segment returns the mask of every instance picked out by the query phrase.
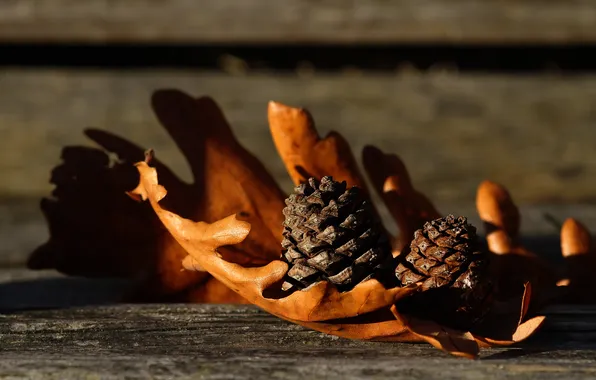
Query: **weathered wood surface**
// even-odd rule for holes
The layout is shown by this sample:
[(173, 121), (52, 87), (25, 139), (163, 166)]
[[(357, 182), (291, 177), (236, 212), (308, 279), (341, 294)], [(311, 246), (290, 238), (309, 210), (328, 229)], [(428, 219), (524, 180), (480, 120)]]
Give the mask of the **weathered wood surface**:
[(364, 342), (341, 339), (308, 330), (281, 320), (250, 306), (200, 305), (120, 305), (20, 312), (0, 316), (0, 377), (12, 379), (50, 377), (63, 379), (96, 378), (165, 378), (236, 379), (275, 378), (291, 379), (318, 378), (355, 379), (367, 378), (384, 379), (475, 379), (479, 378), (556, 379), (576, 379), (593, 378), (596, 372), (595, 309), (591, 307), (553, 309), (548, 323), (537, 336), (517, 347), (484, 350), (480, 360), (474, 361), (453, 358), (425, 344), (399, 344)]
[(350, 2), (338, 0), (285, 0), (212, 0), (199, 2), (191, 0), (133, 0), (123, 1), (89, 0), (21, 0), (0, 2), (0, 41), (21, 42), (41, 41), (68, 42), (161, 42), (194, 43), (401, 43), (409, 42), (530, 43), (596, 42), (596, 6), (592, 0), (534, 0), (508, 1), (488, 0), (480, 2), (473, 0), (361, 0)]
[(241, 142), (259, 157), (286, 189), (290, 189), (288, 177), (272, 143), (266, 120), (267, 101), (274, 100), (297, 106), (305, 106), (311, 110), (323, 135), (333, 128), (346, 135), (358, 157), (364, 144), (372, 144), (401, 156), (410, 170), (415, 184), (437, 202), (472, 202), (478, 183), (487, 178), (503, 183), (520, 203), (555, 202), (594, 202), (596, 193), (594, 147), (596, 137), (596, 76), (506, 75), (433, 73), (428, 75), (392, 74), (354, 76), (324, 73), (307, 76), (264, 73), (235, 76), (213, 71), (168, 71), (22, 70), (5, 68), (0, 70), (0, 160), (0, 196), (37, 196), (50, 192), (49, 171), (59, 162), (60, 150), (66, 144), (90, 144), (83, 134), (84, 127), (96, 127), (115, 132), (144, 146), (154, 148), (158, 156), (184, 177), (189, 179), (189, 171), (172, 141), (158, 124), (149, 106), (151, 93), (159, 88), (178, 88), (195, 95), (210, 95), (220, 103)]

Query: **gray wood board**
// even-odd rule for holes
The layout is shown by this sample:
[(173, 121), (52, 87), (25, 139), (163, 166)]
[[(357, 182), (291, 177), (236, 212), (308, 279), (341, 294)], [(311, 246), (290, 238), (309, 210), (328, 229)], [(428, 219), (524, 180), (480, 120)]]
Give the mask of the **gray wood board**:
[(401, 43), (409, 42), (490, 43), (543, 43), (596, 42), (596, 6), (592, 0), (570, 0), (566, 1), (542, 0), (505, 1), (489, 0), (479, 2), (475, 0), (402, 0), (394, 1), (372, 0), (345, 1), (337, 0), (284, 0), (212, 0), (199, 2), (191, 0), (131, 0), (125, 1), (91, 0), (22, 0), (0, 2), (0, 42), (126, 42), (191, 43)]
[(305, 106), (311, 110), (322, 134), (335, 129), (347, 137), (358, 157), (364, 144), (372, 144), (403, 158), (417, 187), (438, 203), (473, 202), (478, 184), (486, 178), (506, 185), (519, 203), (593, 202), (596, 198), (596, 155), (594, 149), (596, 134), (596, 76), (458, 74), (454, 73), (361, 75), (317, 74), (310, 76), (264, 73), (252, 73), (236, 76), (219, 72), (154, 70), (140, 71), (62, 70), (24, 70), (5, 68), (0, 70), (0, 174), (0, 196), (37, 196), (50, 193), (49, 172), (59, 161), (61, 147), (71, 144), (91, 144), (83, 135), (83, 128), (95, 127), (115, 132), (145, 147), (153, 147), (158, 157), (175, 169), (184, 179), (190, 179), (189, 171), (175, 145), (157, 122), (149, 106), (152, 91), (163, 88), (178, 88), (195, 95), (210, 95), (221, 105), (241, 142), (261, 160), (288, 192), (291, 188), (287, 175), (274, 147), (268, 129), (266, 114), (267, 102), (272, 99), (296, 106)]
[(327, 378), (350, 379), (370, 378), (381, 379), (474, 379), (478, 378), (565, 379), (593, 378), (596, 371), (596, 355), (594, 339), (594, 307), (558, 308), (549, 312), (552, 317), (539, 334), (522, 344), (512, 348), (496, 348), (483, 351), (481, 359), (474, 361), (453, 358), (425, 344), (405, 344), (364, 342), (342, 339), (308, 330), (281, 320), (250, 306), (206, 305), (119, 305), (95, 307), (19, 312), (0, 316), (0, 375), (4, 378), (35, 378), (50, 376), (63, 379), (80, 378), (173, 378), (231, 379), (278, 378), (282, 379)]

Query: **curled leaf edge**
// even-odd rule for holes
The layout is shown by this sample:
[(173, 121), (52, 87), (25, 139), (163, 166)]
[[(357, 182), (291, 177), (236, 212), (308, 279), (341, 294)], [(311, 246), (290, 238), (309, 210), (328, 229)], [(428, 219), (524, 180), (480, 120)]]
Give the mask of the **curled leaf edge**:
[[(197, 222), (183, 218), (174, 213), (162, 208), (159, 203), (167, 194), (167, 190), (158, 183), (157, 170), (149, 166), (146, 160), (135, 164), (140, 174), (139, 185), (128, 194), (138, 200), (148, 200), (164, 226), (186, 251), (190, 258), (184, 260), (185, 268), (192, 270), (204, 270), (252, 303), (275, 315), (291, 320), (305, 322), (317, 322), (354, 317), (393, 305), (400, 299), (418, 291), (418, 283), (405, 287), (387, 288), (376, 279), (367, 280), (355, 286), (351, 291), (339, 292), (334, 284), (324, 281), (318, 282), (304, 290), (295, 292), (283, 298), (268, 298), (263, 293), (274, 285), (282, 281), (288, 269), (288, 264), (280, 260), (274, 260), (263, 267), (245, 268), (240, 265), (225, 261), (217, 252), (217, 247), (242, 242), (250, 233), (250, 223), (238, 219), (234, 214), (213, 223)], [(195, 234), (203, 235), (207, 233), (214, 235), (202, 240), (192, 239)]]

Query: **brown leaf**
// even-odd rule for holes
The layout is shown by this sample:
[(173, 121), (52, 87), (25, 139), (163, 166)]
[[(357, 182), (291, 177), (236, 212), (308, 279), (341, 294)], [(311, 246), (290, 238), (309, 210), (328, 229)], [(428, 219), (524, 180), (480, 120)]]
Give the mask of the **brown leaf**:
[(561, 229), (561, 250), (566, 262), (568, 271), (566, 279), (559, 280), (559, 284), (567, 286), (564, 297), (561, 297), (560, 301), (565, 302), (593, 303), (596, 299), (593, 277), (593, 272), (596, 267), (596, 253), (593, 247), (592, 239), (589, 232), (585, 226), (575, 219), (569, 218), (564, 223)]
[(143, 162), (136, 164), (140, 174), (140, 184), (132, 193), (144, 199), (148, 199), (159, 218), (175, 239), (179, 242), (189, 255), (184, 261), (185, 268), (192, 270), (206, 270), (217, 279), (252, 303), (278, 316), (289, 319), (308, 322), (347, 318), (371, 312), (392, 305), (399, 299), (417, 290), (417, 286), (387, 289), (379, 282), (373, 279), (361, 283), (348, 292), (340, 293), (330, 282), (319, 282), (304, 291), (298, 291), (281, 298), (275, 292), (279, 287), (288, 269), (288, 264), (277, 259), (262, 267), (246, 268), (238, 264), (228, 262), (221, 258), (217, 248), (225, 245), (241, 243), (249, 234), (251, 227), (249, 223), (238, 220), (235, 214), (213, 223), (195, 222), (181, 217), (162, 208), (159, 203), (166, 195), (166, 189), (158, 183), (156, 170)]
[(475, 339), (471, 333), (459, 331), (442, 326), (433, 321), (419, 319), (415, 317), (401, 314), (393, 306), (392, 311), (397, 319), (403, 323), (412, 333), (437, 348), (453, 355), (470, 359), (476, 358), (479, 353), (479, 347)]
[[(293, 182), (297, 185), (312, 177), (321, 178), (325, 176), (331, 176), (337, 181), (346, 181), (348, 187), (357, 186), (369, 197), (369, 191), (347, 141), (338, 133), (334, 131), (330, 132), (325, 138), (321, 139), (315, 127), (314, 120), (307, 110), (300, 108), (295, 108), (276, 102), (271, 101), (268, 107), (268, 117), (271, 133), (279, 155), (284, 163)], [(370, 206), (374, 213), (378, 217), (378, 211), (371, 201)]]
[(189, 290), (187, 295), (184, 298), (185, 302), (194, 303), (232, 304), (247, 304), (250, 302), (226, 286), (215, 278), (210, 277), (203, 283), (199, 284), (192, 289)]
[(421, 193), (414, 189), (408, 172), (404, 164), (395, 154), (385, 154), (377, 148), (372, 146), (366, 146), (363, 151), (363, 163), (376, 191), (384, 201), (398, 226), (401, 238), (397, 245), (396, 250), (401, 251), (411, 240), (415, 231), (421, 228), (425, 222), (441, 217), (440, 215), (428, 198)]
[[(183, 215), (212, 223), (233, 213), (239, 213), (241, 218), (251, 223), (255, 235), (232, 250), (223, 248), (222, 254), (226, 255), (227, 249), (231, 255), (242, 256), (250, 256), (252, 261), (263, 263), (279, 257), (279, 245), (281, 238), (283, 216), (281, 212), (284, 206), (285, 195), (278, 186), (259, 160), (247, 151), (237, 142), (222, 112), (213, 100), (207, 97), (195, 99), (181, 92), (173, 90), (163, 90), (155, 93), (153, 97), (153, 107), (158, 118), (176, 142), (187, 159), (194, 177), (191, 197), (174, 194), (184, 206), (173, 210)], [(192, 198), (196, 199), (196, 206), (191, 208), (192, 202)]]
[(392, 342), (424, 342), (424, 340), (417, 335), (413, 334), (403, 323), (395, 318), (389, 309), (380, 309), (377, 311), (355, 317), (321, 322), (309, 322), (299, 321), (283, 318), (289, 321), (317, 331), (349, 339), (377, 341)]
[(520, 223), (520, 217), (519, 212), (510, 195), (504, 187), (496, 183), (489, 181), (484, 181), (479, 186), (477, 192), (476, 204), (479, 215), (484, 223), (487, 234), (487, 239), (490, 250), (494, 253), (499, 254), (509, 254), (518, 246), (518, 242)]
[(489, 313), (469, 331), (465, 332), (442, 326), (435, 321), (417, 318), (413, 316), (402, 313), (397, 310), (397, 306), (393, 306), (391, 310), (397, 319), (415, 335), (436, 347), (457, 356), (473, 358), (478, 355), (479, 347), (504, 346), (511, 345), (522, 341), (531, 335), (543, 324), (546, 317), (539, 315), (526, 320), (525, 318), (529, 308), (531, 297), (531, 285), (527, 283), (523, 294), (506, 302), (496, 302)]
[(357, 186), (366, 191), (366, 184), (358, 168), (356, 161), (346, 140), (336, 132), (331, 132), (322, 140), (319, 136), (311, 116), (307, 110), (287, 106), (277, 102), (269, 102), (268, 116), (271, 133), (279, 154), (286, 166), (287, 171), (296, 185), (306, 181), (310, 177), (320, 178), (327, 175), (333, 176), (336, 181), (346, 181), (348, 186)]
[[(563, 257), (570, 257), (578, 255), (588, 255), (592, 254), (592, 243), (590, 234), (586, 227), (578, 221), (572, 218), (568, 218), (563, 224), (561, 230), (561, 249)], [(588, 273), (592, 274), (591, 270), (584, 268), (574, 268), (574, 270), (578, 275)]]
[[(218, 250), (222, 245), (239, 243), (249, 235), (250, 225), (231, 216), (211, 224), (188, 220), (162, 208), (159, 202), (166, 197), (166, 189), (158, 183), (156, 170), (143, 162), (136, 165), (142, 177), (139, 186), (132, 192), (143, 199), (148, 199), (159, 218), (190, 255), (184, 260), (184, 266), (190, 270), (206, 270), (224, 284), (252, 303), (279, 317), (315, 330), (353, 339), (413, 342), (423, 340), (454, 355), (472, 358), (478, 354), (478, 346), (473, 335), (444, 327), (432, 321), (424, 321), (409, 317), (400, 316), (393, 305), (400, 299), (417, 291), (417, 287), (385, 289), (377, 280), (370, 280), (356, 286), (352, 291), (341, 293), (330, 283), (320, 282), (303, 291), (297, 291), (285, 297), (267, 297), (268, 291), (278, 288), (288, 268), (286, 263), (276, 260), (263, 267), (246, 268), (226, 261), (220, 257)], [(514, 335), (514, 339), (521, 339), (533, 332), (533, 327), (522, 324)], [(486, 344), (504, 344), (499, 341), (488, 338), (479, 340)], [(391, 306), (396, 319), (389, 318), (386, 312)], [(527, 307), (527, 300), (521, 307), (524, 312)]]
[(535, 292), (539, 293), (540, 302), (547, 297), (555, 282), (555, 275), (545, 261), (522, 246), (519, 240), (520, 217), (519, 212), (510, 195), (504, 187), (491, 181), (485, 181), (478, 187), (476, 203), (479, 216), (484, 223), (487, 236), (488, 247), (492, 254), (491, 261), (492, 270), (496, 280), (496, 288), (497, 296), (506, 299), (522, 293), (527, 282), (531, 282), (535, 288)]
[(527, 315), (530, 308), (530, 304), (532, 296), (532, 287), (531, 283), (526, 283), (524, 289), (524, 291), (522, 295), (520, 315), (518, 319), (518, 324), (521, 324)]
[[(50, 227), (51, 239), (32, 254), (28, 264), (33, 268), (54, 268), (69, 274), (78, 275), (143, 277), (142, 286), (134, 299), (144, 301), (164, 301), (185, 294), (193, 300), (210, 299), (197, 285), (213, 283), (206, 272), (182, 271), (181, 263), (186, 253), (164, 228), (148, 205), (131, 200), (124, 192), (133, 188), (138, 182), (138, 173), (131, 164), (142, 159), (144, 150), (122, 138), (100, 130), (88, 130), (87, 135), (106, 150), (86, 148), (66, 148), (63, 157), (65, 162), (55, 170), (53, 182), (57, 185), (53, 199), (44, 200), (42, 206)], [(221, 252), (227, 260), (248, 265), (261, 265), (279, 257), (284, 195), (260, 162), (236, 141), (230, 128), (217, 105), (209, 98), (195, 99), (178, 91), (165, 90), (156, 92), (153, 97), (153, 107), (159, 119), (181, 149), (191, 168), (195, 182), (186, 184), (155, 158), (151, 164), (158, 168), (173, 195), (166, 200), (168, 208), (183, 215), (209, 221), (215, 221), (236, 212), (252, 224), (256, 233), (237, 247), (224, 247)], [(111, 165), (107, 153), (115, 153), (120, 161)]]
[(483, 337), (475, 336), (481, 348), (482, 347), (503, 346), (507, 346), (515, 344), (520, 342), (526, 339), (535, 333), (543, 324), (545, 320), (545, 316), (536, 316), (518, 325), (516, 329), (509, 339), (496, 339), (487, 337)]
[(541, 315), (534, 316), (530, 319), (526, 319), (531, 304), (532, 294), (532, 287), (530, 283), (526, 283), (522, 294), (504, 302), (496, 302), (493, 306), (489, 314), (483, 319), (481, 323), (472, 329), (472, 333), (482, 347), (501, 345), (500, 346), (509, 345), (520, 342), (531, 335), (543, 324), (545, 317)]
[[(220, 303), (225, 302), (252, 303), (279, 317), (316, 330), (353, 339), (393, 341), (425, 341), (457, 356), (474, 357), (478, 354), (478, 344), (471, 333), (452, 330), (436, 323), (398, 314), (395, 305), (397, 301), (418, 291), (418, 286), (388, 289), (375, 279), (362, 282), (349, 291), (341, 293), (330, 282), (319, 282), (302, 291), (283, 293), (280, 287), (289, 265), (279, 259), (284, 196), (259, 161), (239, 145), (218, 107), (210, 98), (194, 99), (178, 91), (160, 91), (153, 97), (153, 106), (158, 117), (180, 148), (190, 165), (194, 182), (190, 184), (183, 183), (166, 167), (149, 155), (147, 160), (135, 165), (140, 175), (137, 188), (127, 193), (137, 200), (148, 200), (155, 215), (129, 213), (128, 223), (134, 228), (111, 242), (125, 245), (129, 234), (137, 239), (130, 239), (155, 256), (136, 256), (129, 263), (149, 271), (145, 295), (149, 299)], [(269, 109), (269, 117), (275, 142), (293, 180), (297, 183), (310, 176), (330, 175), (365, 189), (364, 183), (346, 141), (335, 132), (320, 140), (308, 112), (271, 102)], [(382, 192), (402, 230), (413, 232), (421, 223), (438, 215), (431, 202), (413, 188), (403, 163), (395, 156), (385, 155), (373, 147), (363, 152), (375, 187)], [(85, 203), (80, 189), (91, 190), (83, 195), (110, 193), (109, 181), (93, 182), (102, 176), (87, 171), (89, 166), (72, 159), (69, 168), (76, 168), (78, 174), (57, 176), (66, 184), (56, 191), (85, 210)], [(96, 131), (89, 135), (107, 150), (127, 159), (139, 155), (141, 149), (115, 136)], [(117, 213), (113, 213), (110, 195), (95, 213), (108, 215), (82, 229), (105, 228), (107, 237), (114, 233), (110, 224)], [(521, 316), (511, 339), (521, 339), (532, 333), (541, 321), (534, 319), (520, 323), (528, 309), (529, 297), (524, 297)], [(504, 344), (488, 333), (477, 341), (483, 344)], [(158, 170), (173, 195), (167, 198), (165, 187), (158, 183)], [(113, 173), (100, 158), (98, 174)], [(507, 230), (508, 223), (500, 223), (508, 238), (512, 238), (516, 230)], [(371, 167), (376, 158), (385, 164), (383, 169)], [(87, 180), (82, 188), (73, 187), (72, 182), (80, 182), (79, 177)], [(503, 210), (497, 210), (495, 221), (504, 215)], [(77, 214), (67, 206), (65, 215)], [(123, 186), (113, 193), (122, 194)], [(128, 203), (137, 206), (147, 203)]]

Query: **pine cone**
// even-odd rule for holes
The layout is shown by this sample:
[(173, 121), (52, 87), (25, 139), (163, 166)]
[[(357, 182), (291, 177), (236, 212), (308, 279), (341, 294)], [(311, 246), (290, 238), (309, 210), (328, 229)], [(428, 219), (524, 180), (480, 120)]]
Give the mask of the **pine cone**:
[(491, 285), (488, 274), (488, 258), (486, 253), (480, 249), (476, 234), (476, 228), (468, 223), (466, 218), (449, 216), (425, 223), (422, 229), (417, 230), (411, 243), (409, 252), (403, 252), (398, 258), (398, 263), (395, 273), (400, 286), (405, 286), (422, 281), (421, 293), (400, 302), (399, 311), (412, 312), (422, 317), (438, 319), (445, 325), (465, 329), (482, 317), (491, 298)]
[(377, 275), (385, 260), (392, 259), (390, 244), (378, 219), (371, 209), (369, 202), (364, 199), (359, 188), (355, 187), (346, 190), (346, 182), (338, 182), (326, 175), (319, 183), (314, 177), (295, 188), (295, 193), (288, 197), (283, 212), (285, 219), (282, 245), (283, 249), (283, 258), (291, 265), (282, 288), (285, 292), (305, 288), (314, 283), (325, 280), (335, 284), (340, 291), (349, 290), (359, 283)]

